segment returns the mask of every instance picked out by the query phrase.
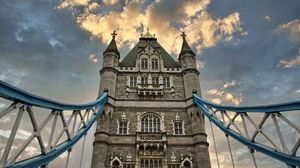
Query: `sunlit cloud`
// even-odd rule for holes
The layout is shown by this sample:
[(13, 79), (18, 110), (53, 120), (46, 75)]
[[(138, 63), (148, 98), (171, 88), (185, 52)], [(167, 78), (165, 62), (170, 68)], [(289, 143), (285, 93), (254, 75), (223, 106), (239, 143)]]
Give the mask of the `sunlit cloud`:
[(89, 5), (88, 4), (90, 0), (65, 0), (61, 2), (61, 3), (56, 7), (60, 9), (67, 8), (77, 6), (85, 5)]
[[(300, 48), (298, 51), (298, 56), (295, 58), (288, 61), (286, 60), (280, 60), (280, 64), (283, 65), (284, 68), (291, 68), (297, 65), (300, 65)], [(299, 24), (299, 28), (300, 30), (300, 26)]]
[(220, 96), (224, 94), (224, 91), (216, 89), (210, 89), (209, 91), (208, 89), (208, 94), (211, 95), (215, 95)]
[(120, 0), (103, 0), (103, 3), (107, 5), (114, 5), (120, 2), (118, 1)]
[(230, 82), (226, 82), (223, 86), (225, 88), (229, 88), (234, 86), (237, 85), (237, 82), (234, 80)]
[(296, 93), (300, 93), (300, 89), (296, 89), (298, 90), (295, 90)]
[(230, 82), (220, 81), (219, 84), (219, 88), (213, 88), (208, 90), (207, 93), (207, 94), (212, 102), (216, 104), (227, 103), (235, 105), (240, 105), (243, 101), (243, 96), (240, 92), (239, 94), (231, 91), (235, 87), (239, 84), (238, 83), (236, 80), (234, 80)]
[[(89, 6), (89, 2), (81, 2), (67, 0), (62, 2), (58, 6), (59, 9), (70, 8), (76, 5), (82, 4), (81, 6), (85, 8), (83, 13), (77, 15), (76, 19), (81, 28), (89, 32), (93, 38), (100, 38), (103, 42), (108, 43), (111, 39), (110, 32), (117, 30), (118, 35), (116, 39), (119, 46), (122, 47), (126, 45), (132, 47), (137, 41), (141, 33), (143, 33), (146, 27), (150, 28), (151, 33), (155, 34), (159, 41), (164, 47), (168, 51), (172, 53), (179, 53), (180, 48), (182, 41), (180, 37), (180, 31), (185, 31), (188, 35), (187, 39), (191, 45), (194, 45), (199, 53), (203, 49), (215, 46), (220, 41), (231, 43), (239, 40), (235, 38), (238, 33), (241, 37), (247, 33), (244, 31), (240, 22), (240, 17), (238, 12), (234, 12), (223, 18), (212, 18), (206, 9), (210, 2), (209, 0), (175, 2), (179, 3), (180, 9), (175, 10), (169, 14), (165, 14), (165, 10), (163, 10), (166, 1), (154, 1), (149, 5), (144, 2), (146, 1), (126, 1), (125, 5), (119, 10), (113, 9), (106, 13), (100, 12), (96, 13), (89, 10), (91, 8), (99, 8), (93, 1), (93, 7)], [(109, 5), (118, 4), (117, 0), (105, 1), (101, 5)], [(175, 27), (173, 23), (177, 23)]]
[(220, 98), (215, 98), (211, 99), (212, 103), (218, 104), (222, 104), (220, 103), (222, 102)]
[(297, 44), (300, 43), (300, 20), (298, 19), (291, 21), (285, 24), (278, 25), (276, 29), (273, 31), (276, 33), (283, 33), (288, 35), (289, 39), (293, 42)]

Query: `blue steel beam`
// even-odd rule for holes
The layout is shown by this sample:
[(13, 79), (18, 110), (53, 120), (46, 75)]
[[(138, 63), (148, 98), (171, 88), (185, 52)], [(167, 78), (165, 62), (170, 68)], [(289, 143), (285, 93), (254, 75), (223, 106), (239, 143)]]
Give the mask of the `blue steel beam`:
[(196, 99), (203, 104), (204, 104), (213, 108), (215, 108), (219, 110), (229, 111), (233, 111), (238, 113), (249, 112), (262, 112), (269, 113), (290, 111), (296, 110), (300, 110), (300, 101), (289, 102), (280, 104), (267, 105), (259, 106), (252, 106), (240, 107), (224, 106), (218, 105), (204, 100), (199, 97), (195, 94), (194, 93), (194, 98), (198, 98)]
[(71, 148), (84, 136), (85, 136), (94, 123), (95, 123), (102, 113), (105, 105), (107, 101), (108, 93), (104, 92), (102, 96), (97, 100), (93, 102), (86, 104), (79, 105), (67, 104), (61, 103), (44, 98), (31, 94), (8, 84), (0, 80), (0, 97), (2, 97), (14, 101), (23, 103), (27, 105), (36, 106), (50, 109), (59, 110), (63, 113), (63, 110), (73, 110), (73, 111), (77, 110), (90, 109), (94, 107), (98, 107), (98, 110), (90, 119), (89, 123), (86, 124), (86, 126), (79, 130), (76, 135), (69, 140), (53, 148), (47, 153), (43, 155), (42, 154), (25, 160), (20, 161), (10, 165), (6, 165), (5, 168), (32, 168), (39, 167), (48, 163), (56, 158)]
[[(300, 165), (300, 157), (294, 156), (289, 155), (282, 152), (277, 151), (271, 148), (255, 142), (253, 142), (230, 129), (225, 126), (217, 119), (211, 115), (210, 115), (209, 111), (205, 106), (205, 105), (210, 106), (217, 109), (218, 110), (228, 110), (236, 112), (247, 112), (245, 111), (250, 110), (250, 112), (262, 112), (263, 109), (268, 111), (269, 112), (278, 112), (279, 109), (285, 109), (286, 111), (293, 110), (299, 110), (300, 108), (295, 108), (299, 106), (299, 102), (276, 105), (274, 107), (270, 106), (254, 107), (254, 106), (250, 108), (248, 107), (237, 107), (221, 106), (210, 103), (205, 101), (195, 94), (194, 95), (194, 102), (210, 121), (211, 121), (226, 134), (230, 136), (236, 140), (250, 148), (265, 154), (273, 158), (283, 162), (289, 165), (293, 165), (298, 166)], [(267, 107), (273, 108), (271, 110), (267, 110)], [(287, 106), (290, 104), (292, 107)]]
[(99, 99), (90, 103), (86, 104), (77, 105), (73, 104), (67, 104), (58, 102), (48, 99), (37, 96), (32, 94), (13, 86), (6, 83), (0, 80), (0, 96), (13, 101), (17, 101), (22, 103), (24, 104), (36, 106), (60, 111), (67, 110), (82, 110), (91, 108), (95, 106), (100, 103), (101, 99)]

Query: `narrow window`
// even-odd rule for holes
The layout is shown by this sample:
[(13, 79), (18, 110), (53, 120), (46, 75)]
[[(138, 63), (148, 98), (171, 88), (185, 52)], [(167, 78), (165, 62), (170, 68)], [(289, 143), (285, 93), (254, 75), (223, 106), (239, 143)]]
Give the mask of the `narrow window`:
[(119, 134), (127, 134), (127, 124), (128, 126), (127, 122), (123, 121), (120, 121), (119, 124)]
[(137, 85), (137, 77), (130, 77), (130, 87), (136, 87)]
[(177, 135), (182, 135), (183, 133), (183, 125), (182, 121), (178, 122), (177, 120), (175, 123), (174, 121), (174, 134)]
[(152, 65), (152, 69), (154, 70), (158, 70), (158, 59), (154, 58), (156, 59), (152, 59), (151, 63)]
[(148, 60), (146, 58), (142, 58), (144, 59), (141, 59), (141, 69), (145, 69), (143, 70), (148, 69)]
[(169, 88), (170, 86), (170, 78), (168, 77), (166, 77), (163, 79), (164, 85), (165, 88)]

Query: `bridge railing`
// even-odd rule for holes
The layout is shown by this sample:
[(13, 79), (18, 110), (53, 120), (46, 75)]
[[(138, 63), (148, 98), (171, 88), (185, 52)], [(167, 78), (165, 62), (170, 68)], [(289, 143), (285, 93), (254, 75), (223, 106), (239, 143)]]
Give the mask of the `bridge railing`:
[[(254, 153), (256, 151), (260, 152), (273, 158), (285, 163), (289, 166), (299, 166), (300, 164), (299, 150), (300, 142), (300, 132), (299, 121), (295, 117), (300, 116), (300, 101), (280, 104), (261, 106), (239, 107), (234, 107), (217, 105), (206, 101), (194, 94), (194, 101), (200, 110), (208, 119), (212, 123), (216, 126), (223, 132), (224, 132), (228, 140), (228, 136), (236, 140), (249, 148), (252, 155), (255, 167), (257, 167), (257, 164), (255, 160)], [(294, 113), (290, 116), (286, 115), (287, 112)], [(231, 159), (232, 155), (231, 149), (230, 149)], [(234, 163), (232, 159), (232, 164), (234, 168)], [(228, 142), (229, 148), (230, 148), (230, 143)], [(288, 130), (289, 134), (286, 134)], [(217, 149), (215, 148), (217, 154)]]
[[(10, 105), (0, 111), (0, 122), (6, 115), (15, 116), (15, 120), (14, 121), (1, 156), (0, 167), (10, 168), (15, 167), (47, 167), (49, 163), (67, 151), (66, 167), (68, 167), (70, 154), (72, 148), (81, 138), (85, 142), (87, 132), (96, 121), (102, 112), (107, 99), (107, 91), (100, 98), (93, 102), (87, 104), (77, 105), (67, 104), (61, 103), (33, 95), (10, 85), (0, 81), (0, 97), (10, 102)], [(32, 125), (32, 130), (31, 135), (27, 136), (24, 141), (17, 145), (17, 149), (12, 150), (14, 141), (17, 141), (17, 134), (22, 128), (21, 122), (27, 112), (27, 114), (29, 121), (26, 125)], [(30, 157), (25, 157), (22, 155), (27, 147), (28, 149), (34, 141), (38, 143), (38, 154)], [(44, 113), (45, 118), (38, 122), (38, 116), (44, 115), (40, 113)], [(84, 144), (83, 142), (82, 151), (82, 155), (84, 148)], [(80, 165), (82, 164), (82, 158), (81, 156)], [(9, 115), (13, 113), (15, 115)]]

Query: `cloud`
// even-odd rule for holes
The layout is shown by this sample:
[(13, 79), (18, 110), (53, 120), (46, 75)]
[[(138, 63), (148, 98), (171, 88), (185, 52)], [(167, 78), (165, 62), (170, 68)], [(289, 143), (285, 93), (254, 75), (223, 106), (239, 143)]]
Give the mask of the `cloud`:
[[(145, 27), (149, 27), (151, 33), (155, 34), (159, 41), (166, 50), (172, 53), (179, 53), (180, 48), (182, 41), (180, 37), (180, 31), (186, 31), (190, 45), (195, 45), (199, 53), (202, 49), (215, 46), (220, 41), (230, 43), (238, 41), (235, 37), (236, 34), (245, 35), (246, 33), (242, 28), (240, 21), (239, 13), (235, 12), (223, 18), (212, 18), (206, 10), (207, 6), (210, 4), (210, 0), (204, 0), (196, 1), (192, 0), (186, 1), (177, 1), (171, 4), (167, 0), (155, 1), (150, 4), (146, 4), (145, 1), (135, 0), (137, 1), (126, 1), (125, 5), (116, 9), (111, 9), (107, 12), (90, 12), (87, 8), (89, 7), (88, 2), (81, 2), (81, 6), (85, 9), (83, 13), (76, 15), (76, 19), (81, 28), (90, 33), (93, 38), (100, 38), (103, 42), (108, 43), (111, 39), (110, 32), (117, 29), (118, 35), (116, 39), (119, 46), (122, 47), (126, 45), (132, 47), (137, 41), (140, 35), (145, 29)], [(79, 5), (79, 2), (66, 0), (58, 5), (60, 9), (73, 7), (75, 5)], [(102, 5), (103, 9), (108, 5), (116, 4), (119, 1), (104, 1)], [(172, 12), (167, 12), (166, 8), (173, 9)], [(64, 3), (73, 5), (64, 5), (61, 7)]]
[[(6, 81), (11, 84), (15, 85), (19, 85), (26, 76), (28, 76), (27, 72), (23, 71), (19, 71), (15, 69), (5, 69), (0, 72), (0, 80), (5, 81)], [(1, 63), (0, 66), (1, 68)], [(2, 66), (5, 67), (7, 66)]]
[(103, 0), (103, 3), (107, 5), (114, 5), (120, 2), (118, 1), (120, 0)]
[(200, 70), (204, 68), (205, 64), (205, 62), (200, 60), (196, 60), (196, 65), (198, 70)]
[(269, 16), (264, 16), (264, 20), (269, 21), (267, 22), (271, 21), (271, 17)]
[(225, 88), (233, 87), (233, 86), (237, 85), (237, 82), (234, 80), (230, 82), (226, 82), (223, 86)]
[(242, 95), (238, 96), (234, 96), (233, 93), (227, 93), (225, 99), (226, 97), (226, 100), (233, 103), (233, 104), (238, 105), (242, 102), (242, 97), (243, 99)]
[(63, 1), (56, 7), (60, 9), (73, 7), (76, 6), (87, 5), (89, 1), (90, 0), (67, 0)]
[[(15, 137), (16, 139), (25, 140), (30, 136), (31, 136), (31, 133), (27, 131), (22, 129), (18, 129), (17, 133)], [(11, 130), (0, 130), (0, 135), (6, 138), (9, 138), (10, 134), (11, 134)]]
[(298, 90), (295, 90), (296, 93), (300, 93), (300, 89), (296, 89)]
[(298, 44), (300, 43), (300, 20), (298, 19), (291, 21), (285, 24), (278, 25), (276, 29), (273, 31), (276, 33), (280, 33), (287, 34), (290, 40), (295, 43)]
[(89, 60), (94, 63), (97, 63), (98, 60), (95, 54), (91, 54), (89, 57)]
[(212, 103), (218, 104), (222, 104), (220, 103), (222, 102), (220, 98), (215, 98), (211, 99)]
[(242, 93), (232, 92), (233, 91), (237, 88), (234, 87), (237, 86), (238, 82), (236, 80), (232, 80), (231, 82), (220, 81), (218, 82), (219, 87), (210, 89), (206, 92), (210, 100), (214, 103), (219, 104), (223, 103), (227, 103), (235, 105), (240, 105), (243, 101), (243, 97)]
[(209, 91), (208, 89), (208, 94), (211, 95), (215, 95), (219, 96), (223, 95), (224, 91), (216, 89), (210, 89)]
[(291, 68), (295, 66), (300, 65), (300, 47), (298, 50), (298, 56), (295, 58), (289, 61), (285, 60), (280, 60), (280, 64), (283, 65), (284, 68)]

